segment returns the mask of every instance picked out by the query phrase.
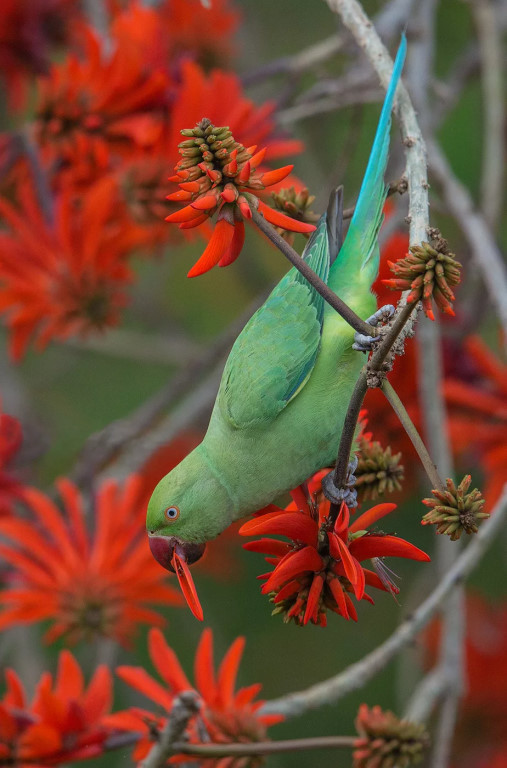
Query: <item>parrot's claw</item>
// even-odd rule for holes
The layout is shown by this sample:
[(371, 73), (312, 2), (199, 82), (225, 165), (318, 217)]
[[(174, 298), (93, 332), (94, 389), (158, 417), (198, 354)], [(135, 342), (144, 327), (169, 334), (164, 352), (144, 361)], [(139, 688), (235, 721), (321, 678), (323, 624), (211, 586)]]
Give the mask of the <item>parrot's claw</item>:
[[(380, 322), (385, 322), (391, 318), (395, 312), (395, 308), (392, 304), (387, 304), (378, 309), (374, 314), (367, 318), (365, 322), (372, 327), (377, 327)], [(354, 335), (354, 341), (352, 348), (357, 351), (364, 352), (369, 352), (372, 350), (374, 343), (380, 340), (380, 336), (370, 336), (356, 332)]]
[(354, 508), (358, 506), (357, 497), (357, 492), (355, 488), (356, 478), (353, 474), (358, 464), (358, 459), (355, 457), (349, 464), (346, 482), (344, 487), (338, 488), (334, 482), (334, 470), (327, 474), (322, 480), (322, 489), (325, 497), (333, 503), (339, 505), (343, 502), (350, 508)]

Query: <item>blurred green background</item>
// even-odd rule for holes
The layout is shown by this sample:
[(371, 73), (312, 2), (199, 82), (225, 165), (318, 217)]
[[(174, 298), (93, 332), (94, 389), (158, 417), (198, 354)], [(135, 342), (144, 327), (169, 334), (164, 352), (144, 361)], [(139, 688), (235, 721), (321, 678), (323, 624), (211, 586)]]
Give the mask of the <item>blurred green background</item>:
[[(270, 615), (270, 605), (260, 592), (256, 576), (265, 570), (262, 556), (242, 551), (239, 540), (234, 555), (241, 564), (217, 580), (198, 570), (195, 579), (205, 614), (205, 625), (213, 628), (217, 662), (237, 635), (246, 635), (247, 643), (238, 681), (242, 684), (263, 682), (263, 697), (269, 699), (305, 687), (342, 670), (383, 641), (435, 583), (435, 573), (430, 565), (396, 562), (393, 567), (402, 578), (399, 606), (389, 595), (380, 594), (375, 605), (361, 604), (357, 625), (330, 614), (328, 628), (295, 628)], [(137, 360), (135, 348), (128, 358), (56, 343), (43, 354), (30, 352), (19, 366), (4, 372), (11, 385), (4, 394), (4, 409), (14, 413), (23, 400), (37, 426), (34, 444), (46, 448), (35, 465), (33, 481), (49, 489), (54, 478), (70, 470), (85, 439), (112, 420), (124, 416), (162, 386), (178, 369), (175, 361), (146, 362)], [(139, 281), (132, 289), (132, 302), (122, 328), (146, 334), (187, 336), (205, 346), (243, 310), (246, 304), (287, 270), (283, 257), (251, 229), (241, 258), (228, 270), (214, 270), (198, 280), (187, 280), (185, 276), (198, 251), (199, 243), (169, 251), (159, 258), (137, 262)], [(348, 204), (356, 197), (375, 128), (379, 105), (361, 106), (297, 122), (291, 133), (305, 142), (306, 152), (295, 160), (295, 172), (313, 190), (319, 190), (314, 210), (323, 210), (330, 186), (337, 181), (329, 170), (339, 166)], [(297, 0), (245, 0), (239, 3), (245, 18), (239, 35), (237, 72), (244, 73), (279, 56), (294, 53), (338, 30), (338, 22), (324, 2)], [(419, 675), (420, 647), (416, 644), (361, 690), (330, 706), (270, 730), (272, 738), (353, 733), (353, 722), (359, 703), (378, 704), (399, 714)], [(481, 103), (479, 82), (474, 78), (438, 133), (456, 173), (477, 199), (481, 153)], [(436, 61), (437, 75), (442, 78), (474, 34), (469, 7), (460, 0), (445, 0), (439, 7)], [(434, 531), (420, 528), (421, 489), (415, 488), (389, 521), (393, 531), (431, 552), (435, 542)], [(202, 626), (184, 609), (166, 611), (168, 622), (166, 636), (189, 673)], [(506, 573), (503, 543), (497, 542), (470, 582), (493, 598), (503, 596)], [(269, 757), (270, 766), (350, 765), (350, 757), (346, 752), (318, 753)], [(115, 650), (114, 662), (144, 664), (152, 671), (146, 650), (146, 630), (141, 628), (134, 651)], [(75, 651), (89, 669), (111, 651), (100, 643)], [(276, 78), (252, 89), (251, 95), (259, 101), (276, 96), (284, 78)], [(129, 765), (130, 749), (96, 760), (96, 765)], [(118, 705), (140, 701), (120, 682), (116, 683)], [(57, 647), (41, 647), (50, 669), (55, 667)], [(374, 14), (383, 3), (364, 2), (366, 12)], [(450, 239), (457, 232), (452, 222), (445, 222), (445, 232)], [(346, 160), (339, 153), (345, 144), (351, 150)], [(5, 333), (1, 331), (2, 356), (5, 361)]]

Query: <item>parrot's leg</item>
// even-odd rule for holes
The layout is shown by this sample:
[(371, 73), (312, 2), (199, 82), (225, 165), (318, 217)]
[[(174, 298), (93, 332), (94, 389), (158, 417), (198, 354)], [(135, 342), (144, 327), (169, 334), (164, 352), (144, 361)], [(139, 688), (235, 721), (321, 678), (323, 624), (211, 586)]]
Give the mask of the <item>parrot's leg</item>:
[(357, 467), (358, 463), (357, 457), (353, 457), (355, 458), (349, 463), (347, 477), (344, 487), (338, 488), (334, 482), (334, 470), (327, 474), (322, 481), (322, 490), (327, 499), (333, 503), (340, 505), (343, 501), (350, 508), (358, 507), (357, 496), (357, 492), (355, 488), (356, 478), (353, 474)]
[[(364, 352), (370, 352), (376, 342), (380, 340), (380, 336), (369, 336), (356, 332), (354, 335), (354, 343), (352, 346), (353, 350)], [(387, 304), (378, 309), (373, 315), (366, 319), (366, 323), (373, 327), (377, 327), (380, 322), (385, 322), (391, 318), (395, 311), (395, 307), (391, 304)]]

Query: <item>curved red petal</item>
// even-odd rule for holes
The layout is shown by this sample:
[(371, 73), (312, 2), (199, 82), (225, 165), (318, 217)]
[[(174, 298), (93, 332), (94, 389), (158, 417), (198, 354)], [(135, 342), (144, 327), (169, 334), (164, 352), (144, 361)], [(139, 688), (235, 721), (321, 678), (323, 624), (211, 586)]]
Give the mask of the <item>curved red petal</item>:
[(288, 165), (283, 167), (263, 173), (260, 178), (260, 179), (265, 188), (279, 182), (285, 178), (290, 174), (294, 167), (293, 165)]
[(218, 263), (218, 267), (226, 267), (233, 263), (239, 255), (243, 246), (245, 238), (245, 227), (243, 221), (235, 222), (233, 238), (230, 245), (226, 252)]
[(314, 225), (305, 223), (294, 219), (285, 215), (280, 212), (273, 209), (268, 206), (261, 201), (259, 201), (258, 208), (264, 216), (266, 220), (275, 225), (290, 231), (301, 233), (308, 233), (313, 232), (316, 228)]
[(255, 518), (242, 526), (241, 531), (242, 535), (254, 535), (261, 534), (282, 535), (291, 538), (292, 540), (302, 542), (309, 545), (316, 545), (318, 532), (318, 525), (309, 517), (299, 512), (287, 512), (284, 514)]
[(290, 546), (288, 543), (273, 539), (264, 538), (246, 543), (242, 546), (245, 550), (255, 552), (282, 557), (290, 550)]
[(303, 620), (303, 624), (306, 625), (312, 618), (316, 620), (316, 613), (318, 609), (319, 598), (320, 598), (322, 592), (324, 581), (324, 576), (321, 574), (317, 574), (313, 579), (308, 595), (306, 608)]
[(287, 581), (302, 573), (310, 571), (318, 572), (322, 569), (323, 563), (322, 559), (314, 547), (307, 546), (303, 548), (290, 553), (284, 560), (280, 562), (262, 588), (262, 593), (265, 594), (271, 591), (276, 590)]
[(234, 226), (224, 219), (220, 219), (216, 224), (209, 242), (200, 258), (188, 273), (188, 277), (194, 277), (203, 274), (217, 264), (224, 255), (231, 243), (234, 233)]
[(349, 526), (349, 532), (354, 533), (358, 531), (365, 530), (378, 520), (395, 510), (397, 505), (392, 503), (382, 503), (384, 504), (379, 504), (373, 507), (362, 514)]
[(360, 561), (370, 558), (391, 556), (405, 558), (420, 561), (430, 561), (431, 559), (427, 554), (412, 544), (398, 537), (389, 535), (381, 536), (371, 535), (367, 535), (359, 538), (350, 543), (349, 548), (350, 552)]

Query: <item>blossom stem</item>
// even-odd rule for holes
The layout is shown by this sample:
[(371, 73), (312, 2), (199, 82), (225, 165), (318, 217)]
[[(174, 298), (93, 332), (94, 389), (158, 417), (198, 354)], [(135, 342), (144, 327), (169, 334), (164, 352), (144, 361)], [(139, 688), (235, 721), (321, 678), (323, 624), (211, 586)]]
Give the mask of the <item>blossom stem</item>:
[(328, 286), (311, 268), (264, 217), (259, 211), (252, 209), (252, 219), (258, 227), (321, 295), (338, 313), (352, 327), (358, 332), (369, 336), (374, 335), (374, 329), (363, 320), (338, 296)]
[(396, 414), (412, 443), (430, 480), (432, 487), (443, 492), (445, 491), (445, 485), (442, 481), (424, 443), (401, 400), (388, 380), (384, 380), (381, 387), (381, 390)]
[(214, 758), (271, 754), (316, 749), (341, 748), (353, 748), (357, 737), (352, 736), (325, 736), (275, 741), (221, 744), (194, 744), (186, 742), (174, 743), (172, 747), (175, 753)]

